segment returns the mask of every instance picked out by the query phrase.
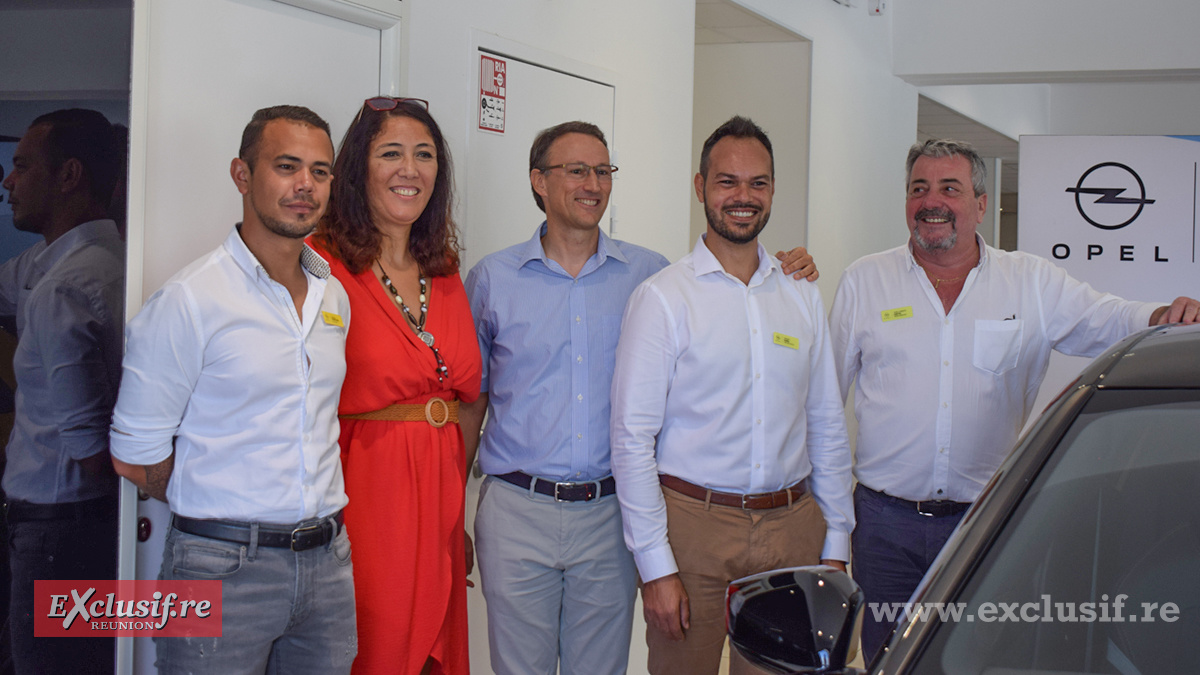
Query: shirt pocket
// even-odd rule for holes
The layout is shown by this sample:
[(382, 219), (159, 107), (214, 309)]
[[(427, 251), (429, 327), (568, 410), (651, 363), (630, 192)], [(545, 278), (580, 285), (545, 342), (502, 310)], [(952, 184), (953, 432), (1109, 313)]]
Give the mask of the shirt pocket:
[(1023, 320), (1012, 319), (1010, 320), (976, 320), (975, 324), (973, 364), (978, 368), (996, 374), (1001, 374), (1016, 366), (1020, 354), (1023, 332)]

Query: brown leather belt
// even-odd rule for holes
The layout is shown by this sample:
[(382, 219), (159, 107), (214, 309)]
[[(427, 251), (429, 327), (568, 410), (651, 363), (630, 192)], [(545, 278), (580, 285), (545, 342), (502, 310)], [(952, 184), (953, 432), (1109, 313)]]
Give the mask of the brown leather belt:
[(667, 474), (659, 474), (659, 480), (662, 485), (683, 495), (703, 502), (724, 506), (752, 510), (771, 509), (789, 505), (797, 501), (808, 491), (806, 478), (791, 486), (774, 492), (753, 494), (740, 494), (714, 491)]
[(394, 404), (379, 410), (356, 414), (338, 415), (342, 419), (392, 421), (399, 421), (428, 422), (431, 426), (439, 428), (449, 423), (459, 423), (459, 400), (447, 401), (438, 397), (432, 397), (424, 404)]

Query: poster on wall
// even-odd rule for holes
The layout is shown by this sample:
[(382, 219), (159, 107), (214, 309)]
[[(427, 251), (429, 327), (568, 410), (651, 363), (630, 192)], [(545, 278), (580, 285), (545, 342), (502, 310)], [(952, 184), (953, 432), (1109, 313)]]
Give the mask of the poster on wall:
[(507, 62), (502, 58), (480, 54), (479, 129), (504, 134), (505, 126)]
[[(1181, 295), (1200, 297), (1200, 267), (1197, 242), (1198, 170), (1200, 166), (1200, 136), (1021, 136), (1018, 249), (1050, 259), (1074, 277), (1098, 289), (1127, 299), (1167, 303)], [(1074, 377), (1088, 360), (1054, 354), (1034, 411), (1038, 411)]]

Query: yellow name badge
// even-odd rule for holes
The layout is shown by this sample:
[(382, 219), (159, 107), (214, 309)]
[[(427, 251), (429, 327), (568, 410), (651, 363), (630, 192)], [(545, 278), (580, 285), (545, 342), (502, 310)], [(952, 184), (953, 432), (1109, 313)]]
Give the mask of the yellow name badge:
[(775, 344), (798, 350), (800, 345), (800, 342), (797, 338), (776, 332), (774, 332), (773, 336)]
[(913, 311), (911, 306), (892, 309), (881, 311), (882, 321), (886, 322), (901, 319), (911, 318), (913, 315)]
[(340, 327), (344, 327), (344, 323), (342, 318), (340, 315), (328, 312), (322, 311), (322, 316), (325, 323), (329, 325)]

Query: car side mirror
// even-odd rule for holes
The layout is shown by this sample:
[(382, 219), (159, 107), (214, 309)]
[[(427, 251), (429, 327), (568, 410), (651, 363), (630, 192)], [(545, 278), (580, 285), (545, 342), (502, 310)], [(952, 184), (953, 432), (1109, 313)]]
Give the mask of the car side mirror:
[(751, 662), (772, 672), (786, 675), (836, 672), (844, 669), (854, 636), (855, 623), (863, 605), (863, 592), (847, 574), (828, 566), (809, 566), (775, 570), (749, 576), (732, 582), (727, 590), (726, 605), (727, 628), (732, 645)]

